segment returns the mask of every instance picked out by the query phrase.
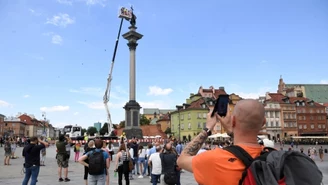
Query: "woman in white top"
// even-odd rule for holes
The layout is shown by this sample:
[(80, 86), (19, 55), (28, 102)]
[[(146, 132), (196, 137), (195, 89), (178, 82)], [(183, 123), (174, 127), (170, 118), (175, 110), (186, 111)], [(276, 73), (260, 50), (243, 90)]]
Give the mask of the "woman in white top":
[(147, 166), (145, 164), (145, 158), (147, 157), (146, 154), (147, 156), (146, 149), (141, 145), (139, 145), (138, 152), (138, 162), (140, 169), (140, 176), (137, 178), (143, 178), (143, 176), (145, 176)]

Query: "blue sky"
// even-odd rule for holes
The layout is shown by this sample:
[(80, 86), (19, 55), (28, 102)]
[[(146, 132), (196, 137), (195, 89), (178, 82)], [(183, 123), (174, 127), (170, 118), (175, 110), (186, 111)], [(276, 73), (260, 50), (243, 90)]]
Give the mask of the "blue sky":
[[(255, 98), (267, 91), (276, 92), (280, 74), (287, 83), (327, 83), (328, 52), (328, 2), (324, 0), (309, 1), (305, 0), (246, 1), (242, 0), (228, 1), (215, 0), (201, 1), (187, 1), (104, 0), (0, 0), (0, 77), (1, 81), (0, 92), (0, 113), (13, 117), (19, 112), (33, 114), (40, 119), (43, 110), (54, 126), (63, 126), (67, 124), (78, 124), (86, 127), (98, 121), (107, 120), (102, 100), (120, 20), (117, 16), (119, 7), (133, 4), (137, 18), (138, 31), (144, 35), (137, 49), (137, 99), (144, 108), (174, 108), (176, 104), (182, 104), (191, 92), (197, 92), (199, 86), (208, 87), (212, 85), (216, 87), (224, 86), (228, 93), (236, 93), (242, 96)], [(123, 105), (128, 101), (129, 51), (125, 40), (121, 38), (116, 58), (112, 84), (111, 111), (114, 124), (124, 119)], [(124, 21), (122, 33), (128, 32), (129, 23)]]

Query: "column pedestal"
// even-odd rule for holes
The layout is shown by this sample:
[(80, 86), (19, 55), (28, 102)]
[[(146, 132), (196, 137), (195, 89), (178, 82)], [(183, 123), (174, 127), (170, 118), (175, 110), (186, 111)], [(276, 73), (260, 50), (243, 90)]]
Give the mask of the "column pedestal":
[(128, 101), (124, 107), (125, 111), (126, 118), (125, 116), (125, 129), (122, 131), (125, 132), (126, 138), (129, 139), (133, 138), (133, 137), (141, 139), (143, 138), (142, 130), (140, 127), (140, 111), (141, 107), (138, 102), (134, 101), (135, 100), (130, 100), (129, 103)]

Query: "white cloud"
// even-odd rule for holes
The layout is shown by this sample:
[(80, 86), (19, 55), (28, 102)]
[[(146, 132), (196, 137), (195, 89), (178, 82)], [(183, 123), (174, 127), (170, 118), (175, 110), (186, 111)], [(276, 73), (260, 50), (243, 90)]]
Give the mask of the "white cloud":
[(246, 92), (241, 89), (244, 89), (240, 86), (236, 84), (232, 84), (227, 87), (229, 88), (226, 88), (226, 92), (231, 94), (232, 93), (233, 93), (240, 96), (241, 98), (248, 99), (257, 99), (261, 96), (265, 96), (266, 92), (272, 92), (276, 92), (276, 90), (273, 91), (273, 88), (271, 87), (263, 87), (256, 89), (255, 89), (252, 91)]
[(0, 107), (12, 107), (12, 104), (9, 103), (3, 100), (0, 100)]
[(171, 93), (172, 91), (173, 93), (173, 89), (169, 88), (163, 89), (157, 86), (150, 86), (149, 89), (149, 93), (148, 91), (147, 95), (152, 95), (156, 96), (163, 95), (167, 95)]
[(58, 105), (60, 106), (45, 107), (41, 107), (40, 110), (46, 112), (54, 112), (65, 111), (69, 110), (69, 106), (62, 106)]
[(328, 84), (328, 80), (322, 80), (321, 79), (320, 84)]
[(83, 87), (79, 89), (70, 89), (69, 92), (73, 93), (88, 94), (86, 95), (102, 96), (104, 94), (103, 90), (101, 88), (89, 87)]
[(57, 2), (61, 4), (72, 5), (73, 3), (73, 1), (71, 0), (57, 0)]
[(171, 108), (175, 106), (175, 105), (173, 106), (169, 105), (171, 104), (166, 101), (158, 100), (154, 100), (156, 101), (140, 101), (139, 103), (142, 108), (152, 108), (167, 109), (173, 109)]
[(87, 6), (88, 5), (97, 5), (98, 4), (104, 7), (106, 6), (107, 0), (84, 0)]
[(56, 15), (54, 15), (50, 20), (48, 17), (46, 24), (50, 24), (61, 27), (66, 27), (71, 24), (75, 23), (75, 19), (70, 17), (68, 14), (64, 13), (60, 13)]
[[(79, 89), (70, 89), (69, 92), (73, 93), (77, 93), (82, 94), (95, 96), (102, 97), (104, 96), (105, 90), (101, 88), (89, 87), (83, 87)], [(125, 94), (127, 94), (126, 92), (124, 93), (124, 90), (120, 88), (115, 88), (116, 91), (115, 92), (113, 91), (110, 92), (110, 99), (112, 99), (122, 100), (127, 99), (122, 96), (120, 95)]]
[(261, 62), (262, 64), (267, 63), (269, 62), (266, 60), (262, 60)]
[(31, 97), (29, 96), (31, 95), (25, 95), (22, 97), (27, 98)]
[[(94, 102), (90, 102), (78, 101), (78, 103), (86, 106), (91, 109), (101, 110), (105, 109), (105, 107), (104, 103), (100, 101)], [(124, 108), (122, 107), (126, 104), (122, 102), (123, 103), (113, 103), (109, 102), (108, 105), (110, 109), (117, 108)]]
[(56, 128), (64, 128), (64, 126), (68, 125), (72, 125), (72, 123), (60, 122), (53, 122), (55, 123), (50, 123)]
[(74, 114), (75, 116), (80, 114), (78, 113), (80, 112), (74, 112), (73, 116)]
[(37, 12), (33, 9), (28, 9), (28, 10), (32, 15), (39, 16), (42, 14)]
[(52, 43), (55, 44), (61, 45), (63, 41), (62, 37), (59, 35), (53, 35), (52, 38)]

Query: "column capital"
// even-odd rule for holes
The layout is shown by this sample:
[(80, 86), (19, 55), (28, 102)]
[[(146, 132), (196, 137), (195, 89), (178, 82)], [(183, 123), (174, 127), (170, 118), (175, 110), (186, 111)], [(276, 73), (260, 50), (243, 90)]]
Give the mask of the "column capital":
[(130, 50), (136, 50), (136, 48), (138, 45), (138, 43), (136, 42), (131, 41), (127, 44)]

